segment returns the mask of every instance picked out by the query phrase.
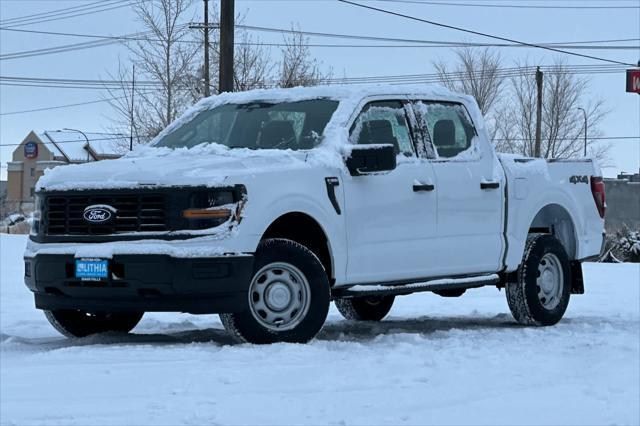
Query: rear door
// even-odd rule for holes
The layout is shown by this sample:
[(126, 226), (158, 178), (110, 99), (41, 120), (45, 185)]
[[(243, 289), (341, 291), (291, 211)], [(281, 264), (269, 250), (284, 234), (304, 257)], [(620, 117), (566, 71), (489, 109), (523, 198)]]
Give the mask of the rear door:
[(348, 256), (347, 276), (350, 283), (385, 282), (426, 276), (436, 262), (426, 249), (436, 234), (436, 197), (434, 191), (434, 177), (430, 163), (416, 155), (414, 138), (407, 114), (413, 112), (405, 100), (372, 101), (363, 106), (350, 129), (350, 141), (355, 144), (394, 144), (397, 155), (397, 168), (389, 172), (352, 177), (344, 176), (345, 210), (347, 224)]
[(492, 272), (500, 270), (503, 245), (504, 173), (488, 141), (482, 139), (485, 134), (478, 134), (464, 105), (458, 103), (425, 101), (414, 102), (414, 110), (427, 148), (433, 158), (429, 160), (434, 171), (437, 199), (437, 248), (433, 254), (440, 266), (439, 273), (445, 275), (459, 275)]

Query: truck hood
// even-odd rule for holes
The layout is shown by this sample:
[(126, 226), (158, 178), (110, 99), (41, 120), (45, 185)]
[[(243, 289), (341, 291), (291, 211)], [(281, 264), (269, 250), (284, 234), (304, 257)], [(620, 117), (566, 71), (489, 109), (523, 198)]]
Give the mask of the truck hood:
[(75, 165), (61, 166), (47, 170), (38, 183), (37, 190), (54, 191), (93, 189), (113, 189), (155, 186), (163, 187), (172, 186), (208, 186), (212, 187), (238, 183), (242, 177), (254, 177), (258, 174), (311, 167), (307, 159), (310, 153), (281, 150), (264, 150), (230, 149), (219, 145), (209, 144), (187, 149), (170, 149), (166, 148), (140, 147), (122, 158)]

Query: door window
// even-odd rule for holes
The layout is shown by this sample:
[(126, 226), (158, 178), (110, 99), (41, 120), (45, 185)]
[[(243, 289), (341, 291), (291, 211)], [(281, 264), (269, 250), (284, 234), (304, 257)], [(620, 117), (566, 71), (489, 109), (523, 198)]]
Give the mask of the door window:
[(431, 143), (436, 152), (437, 156), (441, 158), (451, 158), (470, 148), (474, 137), (476, 133), (475, 129), (464, 106), (460, 104), (441, 102), (426, 102), (420, 101), (415, 104), (415, 109), (421, 128), (422, 133), (427, 141)]
[(402, 154), (406, 156), (414, 156), (414, 149), (403, 103), (399, 101), (376, 101), (368, 104), (364, 107), (351, 129), (350, 141), (355, 144), (393, 144), (396, 154)]

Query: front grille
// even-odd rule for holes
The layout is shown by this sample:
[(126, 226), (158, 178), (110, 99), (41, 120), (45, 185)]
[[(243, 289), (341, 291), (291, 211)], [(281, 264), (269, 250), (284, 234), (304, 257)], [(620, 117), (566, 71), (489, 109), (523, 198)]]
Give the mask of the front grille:
[[(134, 232), (159, 232), (168, 230), (165, 196), (148, 194), (128, 194), (126, 195), (76, 195), (50, 196), (46, 198), (45, 209), (45, 234), (50, 235), (104, 235)], [(109, 205), (117, 210), (116, 219), (106, 224), (90, 224), (83, 217), (85, 208), (92, 205)]]

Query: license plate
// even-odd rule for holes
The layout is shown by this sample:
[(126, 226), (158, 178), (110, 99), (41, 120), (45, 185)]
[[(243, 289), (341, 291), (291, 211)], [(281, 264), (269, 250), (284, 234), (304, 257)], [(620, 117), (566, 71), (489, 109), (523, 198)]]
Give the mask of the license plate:
[(108, 260), (102, 259), (76, 259), (75, 264), (75, 274), (76, 278), (80, 278), (82, 280), (88, 280), (93, 281), (104, 280), (108, 278)]

